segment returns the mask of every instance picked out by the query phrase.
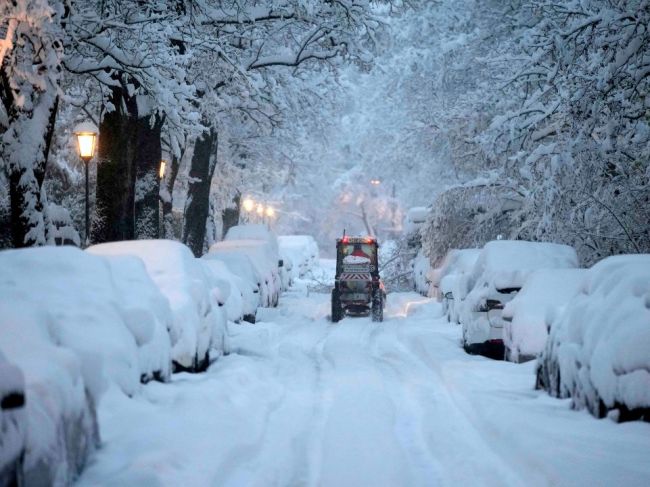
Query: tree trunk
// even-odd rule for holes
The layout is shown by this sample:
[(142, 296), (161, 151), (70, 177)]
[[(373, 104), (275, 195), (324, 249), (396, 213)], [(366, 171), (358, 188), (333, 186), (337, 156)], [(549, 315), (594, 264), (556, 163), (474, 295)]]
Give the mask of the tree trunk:
[(156, 238), (160, 237), (159, 222), (159, 197), (160, 187), (159, 170), (161, 158), (161, 131), (164, 119), (158, 115), (139, 117), (137, 121), (137, 142), (135, 154), (135, 164), (136, 182), (134, 203), (135, 207), (135, 238), (139, 239)]
[(173, 216), (173, 190), (180, 166), (180, 162), (184, 156), (182, 152), (180, 157), (172, 156), (171, 165), (161, 183), (160, 194), (160, 199), (162, 203), (162, 217), (163, 219), (162, 238), (176, 240), (181, 238), (181, 235), (176, 235)]
[(189, 175), (189, 187), (184, 212), (183, 242), (188, 245), (196, 257), (200, 257), (204, 252), (204, 246), (206, 231), (206, 223), (210, 208), (209, 201), (211, 181), (216, 167), (218, 140), (217, 132), (212, 128), (209, 132), (205, 132), (196, 140)]
[(233, 200), (234, 206), (231, 208), (227, 208), (223, 211), (222, 216), (222, 236), (224, 237), (229, 229), (239, 224), (239, 220), (241, 208), (240, 204), (241, 202), (241, 194), (238, 193)]
[(129, 240), (135, 237), (134, 212), (134, 191), (136, 176), (135, 160), (137, 136), (137, 105), (135, 97), (129, 97), (125, 87), (113, 87), (110, 100), (116, 110), (106, 114), (100, 123), (100, 134), (98, 142), (98, 156), (96, 202), (96, 221), (92, 229), (92, 243), (98, 243)]

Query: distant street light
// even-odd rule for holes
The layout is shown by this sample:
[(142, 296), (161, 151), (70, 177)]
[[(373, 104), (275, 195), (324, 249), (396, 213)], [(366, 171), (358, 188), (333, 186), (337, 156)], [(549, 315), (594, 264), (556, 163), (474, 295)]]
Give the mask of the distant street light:
[(245, 198), (242, 204), (242, 205), (244, 209), (247, 213), (249, 213), (253, 211), (255, 207), (255, 201), (250, 198)]
[(273, 208), (274, 207), (268, 206), (265, 212), (267, 217), (269, 218), (273, 218), (275, 215), (275, 209)]
[(97, 143), (98, 129), (92, 122), (84, 122), (79, 124), (75, 127), (73, 132), (77, 139), (78, 149), (80, 157), (84, 163), (85, 167), (85, 232), (84, 247), (88, 247), (90, 242), (89, 233), (89, 164), (95, 154)]
[(160, 162), (159, 176), (161, 180), (164, 178), (167, 162), (164, 158)]
[(265, 208), (263, 204), (259, 203), (257, 206), (256, 211), (260, 222), (262, 221), (265, 213)]
[(370, 180), (370, 184), (374, 186), (377, 186), (381, 184), (381, 180), (376, 178)]

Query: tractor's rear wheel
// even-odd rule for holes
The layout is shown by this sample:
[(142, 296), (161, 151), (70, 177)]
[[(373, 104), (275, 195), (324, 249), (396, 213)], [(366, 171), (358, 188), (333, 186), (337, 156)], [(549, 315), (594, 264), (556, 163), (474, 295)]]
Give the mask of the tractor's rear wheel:
[(331, 306), (331, 319), (333, 323), (339, 322), (343, 317), (343, 311), (341, 303), (340, 295), (338, 289), (332, 289)]
[(383, 295), (382, 290), (378, 289), (373, 292), (371, 313), (373, 322), (383, 322), (383, 312), (384, 304), (383, 299)]

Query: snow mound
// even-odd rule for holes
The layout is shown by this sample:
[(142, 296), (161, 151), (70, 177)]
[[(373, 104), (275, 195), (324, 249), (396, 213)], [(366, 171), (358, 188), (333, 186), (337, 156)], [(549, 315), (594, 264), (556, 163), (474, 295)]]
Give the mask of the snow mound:
[(413, 261), (413, 267), (415, 290), (423, 296), (428, 296), (430, 291), (430, 282), (429, 277), (431, 270), (430, 259), (420, 250)]
[(558, 311), (570, 302), (580, 289), (586, 271), (582, 269), (553, 269), (534, 271), (526, 280), (521, 290), (505, 307), (502, 314), (505, 321), (504, 336), (504, 343), (506, 350), (506, 358), (511, 361), (518, 362), (534, 358), (540, 354), (546, 342), (550, 325)]
[(430, 211), (427, 207), (411, 207), (407, 212), (405, 217), (404, 226), (404, 233), (408, 235), (418, 232), (423, 225), (425, 223)]
[(546, 389), (554, 396), (572, 398), (573, 405), (578, 408), (586, 407), (595, 416), (602, 417), (610, 410), (618, 410), (619, 420), (635, 419), (643, 416), (646, 421), (650, 420), (650, 324), (650, 254), (614, 256), (604, 259), (588, 270), (582, 283), (580, 292), (552, 324), (549, 338), (538, 362), (538, 386)]
[(105, 256), (130, 255), (141, 259), (150, 277), (169, 302), (172, 318), (169, 331), (172, 347), (171, 355), (176, 370), (200, 371), (208, 365), (208, 353), (217, 324), (208, 292), (209, 284), (202, 267), (189, 249), (181, 243), (167, 240), (139, 240), (101, 244), (90, 247), (87, 251), (92, 254)]
[(16, 478), (22, 468), (21, 460), (25, 447), (27, 433), (24, 401), (25, 385), (24, 375), (20, 369), (7, 361), (0, 350), (0, 409), (0, 484), (17, 482)]

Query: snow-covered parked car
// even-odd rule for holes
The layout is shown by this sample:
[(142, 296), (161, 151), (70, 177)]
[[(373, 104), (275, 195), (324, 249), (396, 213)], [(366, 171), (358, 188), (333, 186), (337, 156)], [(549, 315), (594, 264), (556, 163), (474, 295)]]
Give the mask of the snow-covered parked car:
[[(279, 272), (277, 255), (272, 250), (268, 243), (260, 240), (229, 240), (215, 243), (210, 248), (208, 254), (238, 254), (247, 257), (254, 269), (260, 286), (261, 306), (266, 307), (275, 307), (278, 303), (281, 290), (281, 280)], [(236, 274), (239, 271), (231, 269)]]
[(285, 264), (280, 257), (278, 238), (274, 232), (265, 225), (259, 224), (247, 224), (243, 225), (238, 225), (230, 228), (224, 237), (224, 241), (231, 242), (255, 241), (259, 243), (255, 247), (260, 247), (260, 243), (264, 244), (263, 246), (265, 255), (264, 260), (264, 264), (272, 269), (276, 284), (280, 286), (279, 292), (284, 291), (280, 268)]
[(482, 249), (453, 249), (449, 250), (440, 266), (434, 269), (430, 273), (431, 289), (431, 296), (442, 302), (443, 310), (446, 315), (449, 322), (460, 324), (459, 310), (462, 309), (463, 303), (467, 295), (471, 289), (469, 286), (469, 278), (480, 253)]
[[(45, 247), (0, 252), (0, 351), (8, 361), (21, 370), (25, 380), (24, 399), (25, 441), (21, 475), (24, 485), (70, 485), (79, 474), (99, 442), (95, 408), (108, 382), (113, 383), (129, 395), (138, 391), (140, 377), (137, 344), (124, 320), (120, 305), (121, 295), (115, 288), (108, 261), (72, 247)], [(11, 433), (3, 429), (0, 442), (7, 441), (13, 443)], [(8, 376), (6, 369), (0, 373), (0, 381), (3, 385)]]
[(23, 469), (23, 462), (27, 432), (26, 428), (25, 401), (25, 383), (23, 373), (18, 367), (8, 362), (0, 350), (0, 486), (22, 485)]
[(128, 255), (138, 257), (142, 260), (149, 275), (169, 303), (172, 319), (168, 326), (172, 347), (171, 355), (175, 370), (200, 371), (206, 369), (209, 363), (209, 351), (212, 345), (219, 348), (223, 331), (218, 329), (218, 319), (208, 292), (210, 285), (202, 267), (189, 249), (181, 243), (167, 240), (138, 240), (100, 244), (90, 247), (87, 252), (97, 255), (107, 256)]
[(287, 261), (292, 262), (292, 278), (303, 278), (317, 265), (319, 257), (319, 249), (317, 244), (313, 237), (308, 235), (287, 235), (278, 237), (279, 247), (281, 256), (286, 265)]
[(640, 419), (650, 422), (650, 254), (610, 256), (587, 270), (578, 293), (552, 323), (548, 339), (537, 364), (537, 387), (545, 389), (553, 396), (572, 399), (573, 407), (586, 408), (595, 416), (602, 417), (614, 411), (613, 417), (621, 421)]
[(242, 300), (243, 313), (242, 320), (255, 324), (255, 319), (257, 310), (262, 304), (262, 295), (265, 299), (268, 294), (268, 289), (266, 284), (247, 255), (236, 251), (230, 246), (222, 246), (211, 249), (212, 251), (202, 256), (202, 259), (214, 261), (222, 263), (235, 279), (235, 283), (241, 292)]
[(199, 262), (204, 266), (204, 270), (210, 281), (213, 300), (221, 307), (225, 308), (225, 315), (227, 319), (234, 322), (238, 322), (242, 319), (243, 313), (243, 297), (239, 287), (242, 284), (236, 280), (237, 276), (234, 276), (223, 262), (216, 260), (202, 258)]
[(421, 249), (413, 260), (414, 285), (415, 291), (424, 296), (429, 296), (430, 281), (429, 277), (430, 275), (431, 267), (429, 258), (428, 258)]
[(533, 272), (526, 280), (520, 292), (509, 302), (505, 305), (502, 315), (504, 322), (504, 335), (505, 360), (516, 362), (524, 362), (536, 358), (544, 348), (551, 322), (562, 307), (569, 303), (578, 292), (585, 274), (586, 269), (544, 269)]
[(468, 285), (471, 289), (459, 309), (463, 338), (463, 346), (468, 353), (479, 353), (495, 358), (504, 358), (503, 333), (504, 322), (500, 316), (503, 308), (521, 288), (527, 277), (535, 270), (546, 269), (578, 268), (578, 259), (575, 250), (571, 246), (542, 242), (495, 240), (487, 243), (481, 251), (469, 277)]

